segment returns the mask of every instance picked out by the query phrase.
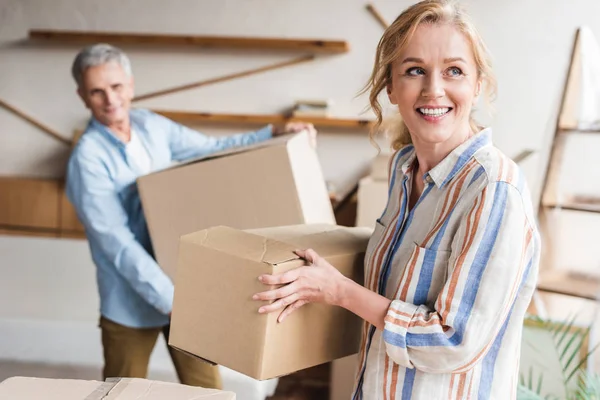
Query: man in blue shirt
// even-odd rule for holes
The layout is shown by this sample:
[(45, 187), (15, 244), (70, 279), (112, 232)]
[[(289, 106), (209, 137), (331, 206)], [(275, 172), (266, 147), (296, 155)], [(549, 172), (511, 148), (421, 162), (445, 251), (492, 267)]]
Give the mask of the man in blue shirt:
[[(146, 377), (150, 355), (161, 332), (168, 338), (170, 316), (174, 291), (173, 284), (155, 261), (147, 227), (135, 181), (139, 176), (167, 167), (174, 161), (181, 161), (237, 146), (245, 146), (269, 139), (280, 132), (271, 126), (252, 132), (216, 138), (204, 135), (147, 110), (130, 108), (134, 90), (130, 61), (122, 51), (110, 45), (100, 44), (84, 48), (73, 61), (72, 73), (77, 85), (79, 95), (93, 116), (70, 157), (67, 173), (67, 194), (85, 228), (92, 256), (97, 269), (101, 314), (100, 324), (104, 354), (104, 377)], [(168, 348), (179, 377), (184, 384), (215, 388), (222, 387), (218, 369), (178, 351)], [(294, 132), (306, 129), (315, 135), (313, 125), (301, 123), (290, 123), (281, 131)]]

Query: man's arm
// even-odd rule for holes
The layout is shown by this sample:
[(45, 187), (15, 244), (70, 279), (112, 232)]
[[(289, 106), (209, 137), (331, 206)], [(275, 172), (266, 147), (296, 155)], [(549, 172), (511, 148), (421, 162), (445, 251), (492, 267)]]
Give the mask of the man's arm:
[(212, 136), (203, 134), (150, 111), (144, 110), (150, 120), (149, 123), (158, 126), (160, 130), (168, 135), (168, 141), (173, 160), (180, 161), (206, 156), (217, 152), (226, 150), (231, 148), (249, 146), (260, 142), (268, 140), (275, 136), (286, 133), (294, 133), (302, 131), (307, 131), (313, 147), (316, 147), (316, 131), (312, 124), (301, 122), (287, 122), (284, 127), (279, 128), (272, 125), (268, 125), (258, 130), (242, 133), (224, 136)]
[(160, 312), (167, 315), (171, 312), (174, 288), (171, 281), (154, 260), (135, 238), (127, 224), (128, 217), (120, 202), (112, 181), (105, 167), (99, 161), (87, 159), (79, 155), (70, 160), (67, 176), (67, 194), (85, 228), (88, 237), (93, 246), (98, 246), (100, 251), (113, 263), (118, 271), (129, 283), (139, 295)]
[(168, 136), (168, 141), (173, 160), (182, 161), (193, 158), (201, 157), (232, 148), (247, 146), (273, 138), (274, 129), (272, 125), (268, 125), (256, 131), (223, 136), (212, 136), (201, 133), (150, 111), (145, 111), (150, 124), (157, 127)]

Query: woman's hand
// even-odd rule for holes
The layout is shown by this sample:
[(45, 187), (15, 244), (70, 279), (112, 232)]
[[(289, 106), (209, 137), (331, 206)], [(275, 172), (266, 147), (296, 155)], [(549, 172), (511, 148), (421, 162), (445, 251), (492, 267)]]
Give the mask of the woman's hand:
[(304, 305), (311, 302), (328, 304), (336, 306), (340, 304), (342, 283), (347, 279), (334, 267), (321, 257), (312, 249), (296, 251), (297, 255), (309, 262), (308, 266), (302, 267), (276, 275), (260, 275), (259, 280), (263, 283), (269, 285), (285, 285), (279, 288), (253, 295), (253, 300), (272, 301), (274, 303), (260, 307), (259, 313), (268, 313), (283, 309), (277, 321), (281, 322), (290, 314)]

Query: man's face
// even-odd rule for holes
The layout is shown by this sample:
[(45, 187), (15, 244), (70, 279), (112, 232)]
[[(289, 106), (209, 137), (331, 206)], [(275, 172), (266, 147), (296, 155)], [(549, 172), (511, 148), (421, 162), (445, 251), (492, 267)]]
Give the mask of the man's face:
[(78, 93), (94, 117), (101, 123), (109, 127), (113, 126), (127, 120), (134, 91), (133, 76), (128, 76), (120, 64), (116, 62), (107, 63), (87, 68), (84, 72), (82, 86), (78, 89)]

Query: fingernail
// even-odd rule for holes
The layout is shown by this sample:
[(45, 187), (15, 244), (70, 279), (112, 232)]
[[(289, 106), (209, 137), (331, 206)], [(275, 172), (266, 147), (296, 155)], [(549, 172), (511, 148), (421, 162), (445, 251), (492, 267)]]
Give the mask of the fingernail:
[(258, 280), (262, 282), (264, 278), (262, 277), (264, 276), (260, 276), (259, 275)]
[(264, 313), (264, 308), (259, 308), (258, 312), (260, 313)]
[(258, 295), (253, 295), (252, 298), (253, 300), (257, 300), (258, 299)]

